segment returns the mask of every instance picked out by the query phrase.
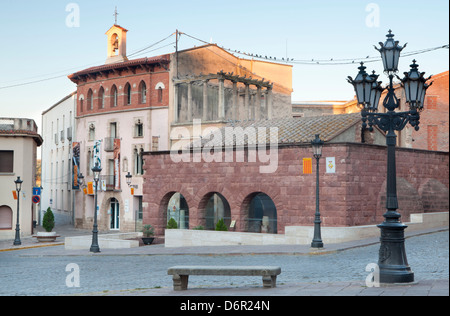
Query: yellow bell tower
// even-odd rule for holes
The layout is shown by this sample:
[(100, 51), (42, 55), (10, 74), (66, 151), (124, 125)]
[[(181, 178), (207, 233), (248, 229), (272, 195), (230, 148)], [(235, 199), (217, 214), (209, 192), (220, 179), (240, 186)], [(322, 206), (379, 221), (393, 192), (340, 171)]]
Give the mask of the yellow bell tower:
[(106, 64), (117, 63), (127, 61), (128, 59), (126, 56), (126, 35), (128, 31), (124, 28), (116, 24), (115, 24), (106, 32), (107, 38), (107, 57)]

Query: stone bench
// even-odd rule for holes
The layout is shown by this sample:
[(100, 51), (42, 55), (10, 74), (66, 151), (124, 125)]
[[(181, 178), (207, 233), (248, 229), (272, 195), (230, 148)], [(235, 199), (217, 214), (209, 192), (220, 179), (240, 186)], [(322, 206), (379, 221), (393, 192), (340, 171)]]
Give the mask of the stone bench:
[(271, 288), (276, 287), (276, 278), (281, 272), (281, 268), (274, 266), (175, 266), (168, 269), (168, 275), (173, 275), (173, 286), (175, 291), (187, 290), (189, 275), (211, 275), (234, 276), (262, 276), (263, 284), (264, 288)]

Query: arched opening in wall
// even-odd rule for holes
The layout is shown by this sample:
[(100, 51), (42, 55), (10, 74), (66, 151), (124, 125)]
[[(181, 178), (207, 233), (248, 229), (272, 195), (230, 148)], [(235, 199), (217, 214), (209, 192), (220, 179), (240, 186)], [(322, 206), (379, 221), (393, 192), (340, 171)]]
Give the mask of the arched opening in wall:
[(189, 208), (185, 198), (181, 193), (177, 192), (170, 197), (168, 202), (167, 209), (167, 224), (172, 217), (177, 223), (177, 228), (184, 229), (189, 229)]
[(221, 219), (223, 219), (226, 226), (229, 227), (231, 222), (231, 211), (230, 206), (228, 202), (224, 196), (219, 193), (215, 192), (210, 192), (203, 197), (200, 204), (199, 208), (200, 214), (204, 214), (204, 228), (207, 230), (215, 230), (217, 222)]
[(13, 214), (12, 210), (9, 206), (3, 205), (4, 206), (0, 206), (0, 230), (4, 229), (5, 230), (12, 229), (12, 218)]
[(270, 233), (277, 234), (277, 211), (274, 203), (272, 199), (265, 193), (257, 192), (258, 193), (253, 193), (246, 198), (244, 202), (246, 210), (247, 210), (246, 214), (248, 214), (247, 221), (247, 232), (266, 233)]

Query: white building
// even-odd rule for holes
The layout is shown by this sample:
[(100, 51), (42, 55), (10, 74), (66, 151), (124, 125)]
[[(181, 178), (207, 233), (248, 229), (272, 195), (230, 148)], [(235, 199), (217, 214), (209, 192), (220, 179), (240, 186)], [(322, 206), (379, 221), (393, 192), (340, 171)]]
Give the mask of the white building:
[(42, 113), (42, 134), (45, 141), (41, 148), (41, 185), (42, 187), (40, 209), (39, 223), (42, 223), (42, 216), (49, 206), (54, 213), (56, 225), (73, 224), (74, 212), (74, 204), (72, 184), (72, 143), (75, 133), (75, 120), (76, 92), (73, 92)]
[(19, 214), (20, 236), (30, 236), (33, 232), (33, 223), (36, 219), (36, 209), (35, 205), (32, 201), (32, 190), (36, 185), (36, 167), (37, 147), (42, 145), (43, 141), (42, 137), (37, 132), (37, 126), (33, 119), (19, 118), (4, 118), (0, 117), (0, 239), (14, 239), (17, 219), (17, 201), (12, 193), (16, 191), (15, 179), (16, 181), (18, 176), (23, 181), (19, 197)]

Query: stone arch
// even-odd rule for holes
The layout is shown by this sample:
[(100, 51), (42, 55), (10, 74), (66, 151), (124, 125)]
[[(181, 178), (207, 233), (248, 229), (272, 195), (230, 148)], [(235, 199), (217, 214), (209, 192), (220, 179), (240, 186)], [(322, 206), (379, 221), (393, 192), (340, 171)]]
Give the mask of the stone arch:
[(244, 199), (241, 206), (241, 229), (248, 232), (277, 233), (278, 231), (278, 221), (277, 208), (275, 202), (270, 196), (263, 192), (254, 192), (247, 195)]
[(424, 213), (431, 212), (447, 212), (449, 208), (449, 190), (446, 185), (435, 179), (429, 179), (420, 186), (418, 191), (422, 201)]
[(99, 203), (99, 211), (100, 217), (98, 223), (99, 229), (104, 230), (111, 230), (110, 224), (111, 216), (110, 212), (111, 204), (111, 199), (115, 199), (119, 205), (119, 223), (120, 223), (119, 227), (122, 231), (125, 226), (125, 221), (124, 202), (121, 195), (106, 191), (104, 195), (100, 205)]
[(230, 205), (228, 201), (221, 193), (217, 192), (210, 192), (205, 194), (201, 200), (200, 200), (197, 212), (201, 226), (208, 230), (214, 230), (217, 223), (219, 219), (223, 218), (226, 226), (229, 227), (231, 223), (231, 209)]

